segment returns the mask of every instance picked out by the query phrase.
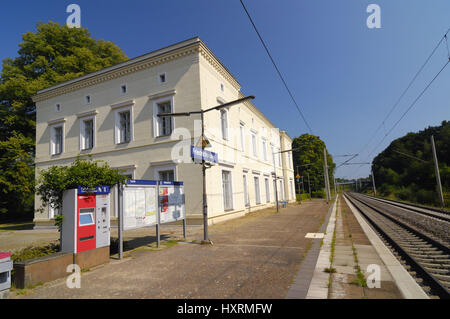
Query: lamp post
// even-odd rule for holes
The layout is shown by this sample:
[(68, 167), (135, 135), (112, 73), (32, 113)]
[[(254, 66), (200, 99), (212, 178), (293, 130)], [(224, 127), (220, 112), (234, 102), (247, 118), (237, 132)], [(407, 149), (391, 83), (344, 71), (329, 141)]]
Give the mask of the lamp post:
[(239, 104), (245, 101), (250, 100), (256, 98), (253, 96), (248, 96), (243, 98), (242, 98), (226, 103), (204, 110), (188, 112), (172, 113), (164, 113), (156, 115), (159, 117), (187, 116), (196, 114), (200, 114), (201, 118), (201, 131), (202, 165), (202, 185), (203, 217), (203, 226), (204, 234), (203, 239), (205, 242), (209, 242), (208, 231), (207, 197), (206, 194), (206, 165), (205, 161), (203, 157), (205, 146), (203, 142), (205, 140), (204, 119), (204, 113), (215, 110), (219, 110), (236, 104)]
[(276, 212), (279, 213), (278, 193), (277, 186), (277, 179), (275, 161), (275, 154), (279, 154), (283, 153), (290, 152), (300, 149), (301, 148), (296, 148), (294, 149), (286, 150), (277, 152), (273, 152), (273, 158), (274, 170), (275, 186), (275, 190), (276, 208)]

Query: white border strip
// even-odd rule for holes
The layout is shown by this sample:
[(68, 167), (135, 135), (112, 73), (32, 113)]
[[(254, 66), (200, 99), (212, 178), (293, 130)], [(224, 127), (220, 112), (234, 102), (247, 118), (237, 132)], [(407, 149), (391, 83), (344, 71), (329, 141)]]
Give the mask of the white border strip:
[(328, 299), (328, 283), (330, 274), (324, 271), (326, 268), (330, 267), (330, 263), (331, 247), (332, 239), (335, 227), (336, 217), (336, 212), (338, 196), (336, 196), (336, 200), (334, 201), (332, 211), (328, 223), (326, 230), (326, 234), (323, 240), (323, 244), (320, 251), (314, 271), (312, 280), (311, 281), (306, 298), (307, 299)]
[(406, 299), (430, 299), (428, 295), (424, 291), (401, 264), (388, 248), (387, 248), (379, 237), (369, 225), (354, 206), (348, 200), (344, 195), (344, 199), (358, 221), (361, 227), (371, 243), (386, 266), (394, 280), (402, 295)]

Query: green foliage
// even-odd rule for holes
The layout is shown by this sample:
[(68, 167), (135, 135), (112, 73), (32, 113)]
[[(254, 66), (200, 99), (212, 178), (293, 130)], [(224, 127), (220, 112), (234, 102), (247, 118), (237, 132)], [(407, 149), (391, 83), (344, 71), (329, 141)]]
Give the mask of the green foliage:
[[(297, 165), (298, 167), (298, 172), (303, 178), (304, 183), (308, 183), (308, 173), (310, 180), (312, 193), (316, 193), (318, 191), (323, 191), (325, 186), (323, 174), (324, 160), (323, 151), (326, 146), (324, 142), (317, 136), (308, 134), (304, 134), (293, 139), (292, 148), (297, 150), (293, 151), (293, 161), (297, 174)], [(332, 190), (334, 186), (333, 182), (334, 170), (336, 166), (331, 155), (327, 153), (327, 162), (329, 171), (330, 187)], [(310, 164), (312, 165), (304, 166), (306, 164)]]
[(98, 186), (113, 186), (117, 184), (125, 184), (126, 178), (119, 170), (111, 168), (107, 163), (99, 164), (103, 161), (93, 161), (91, 158), (85, 159), (79, 157), (69, 166), (52, 166), (45, 170), (39, 171), (37, 193), (41, 198), (45, 205), (51, 205), (56, 208), (62, 208), (62, 197), (65, 190), (76, 188), (80, 186), (91, 188)]
[(314, 190), (311, 194), (313, 199), (314, 198), (324, 198), (326, 197), (325, 190), (323, 189), (315, 191)]
[(45, 256), (50, 255), (59, 251), (60, 249), (60, 245), (55, 243), (51, 243), (51, 244), (45, 246), (37, 247), (28, 247), (20, 250), (16, 252), (11, 255), (11, 260), (15, 262), (18, 262), (36, 258)]
[(53, 22), (46, 23), (38, 23), (36, 32), (28, 32), (23, 34), (17, 57), (4, 59), (0, 79), (0, 213), (7, 213), (16, 217), (21, 213), (31, 215), (33, 206), (35, 125), (36, 112), (32, 97), (38, 91), (50, 86), (55, 85), (127, 60), (127, 56), (115, 45), (111, 42), (93, 39), (87, 29), (81, 28), (69, 28)]
[[(443, 190), (446, 197), (450, 192), (450, 122), (444, 120), (440, 126), (434, 127), (429, 127), (424, 130), (417, 133), (410, 133), (394, 141), (382, 152), (373, 161), (373, 169), (378, 192), (381, 196), (400, 199), (402, 200), (424, 204), (439, 206), (440, 202), (438, 195), (430, 137), (434, 136)], [(423, 160), (424, 161), (417, 160), (399, 153), (398, 152), (404, 153)], [(446, 203), (448, 207), (450, 204), (447, 199)]]

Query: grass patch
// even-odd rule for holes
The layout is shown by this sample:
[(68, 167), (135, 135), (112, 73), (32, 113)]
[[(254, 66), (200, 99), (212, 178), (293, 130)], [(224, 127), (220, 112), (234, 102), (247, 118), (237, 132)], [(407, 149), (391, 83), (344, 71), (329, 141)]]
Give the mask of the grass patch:
[(324, 272), (329, 273), (335, 273), (337, 272), (335, 268), (331, 267), (326, 267), (328, 268), (325, 268)]
[(12, 223), (0, 224), (0, 232), (14, 231), (19, 230), (32, 230), (34, 226), (34, 223), (32, 222), (25, 222), (21, 223)]

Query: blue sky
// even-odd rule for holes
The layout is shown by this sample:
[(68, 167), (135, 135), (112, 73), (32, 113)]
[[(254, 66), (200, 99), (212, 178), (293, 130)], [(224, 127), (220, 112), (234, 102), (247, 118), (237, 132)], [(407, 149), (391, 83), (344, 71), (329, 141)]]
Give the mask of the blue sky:
[[(368, 141), (416, 72), (450, 26), (450, 1), (446, 0), (282, 0), (244, 0), (245, 4), (302, 109), (314, 133), (324, 140), (330, 153), (334, 155), (358, 153)], [(37, 22), (57, 21), (63, 24), (67, 19), (66, 6), (72, 3), (80, 4), (82, 12), (82, 26), (89, 29), (93, 37), (113, 41), (131, 58), (194, 36), (200, 36), (243, 85), (243, 93), (257, 96), (254, 103), (278, 126), (294, 137), (306, 132), (306, 128), (269, 60), (238, 0), (186, 0), (118, 1), (114, 0), (68, 1), (9, 1), (2, 4), (0, 36), (2, 42), (0, 58), (15, 57), (23, 32), (34, 31)], [(442, 45), (424, 71), (372, 141), (355, 161), (369, 162), (393, 140), (409, 132), (417, 131), (450, 119), (450, 66), (445, 70), (423, 97), (377, 149), (373, 149), (425, 86), (448, 59), (446, 46)], [(368, 29), (366, 7), (374, 2), (381, 7), (382, 29)], [(340, 168), (336, 173), (337, 177), (355, 178), (369, 175), (369, 167), (348, 166)], [(334, 158), (338, 164), (343, 158)]]

